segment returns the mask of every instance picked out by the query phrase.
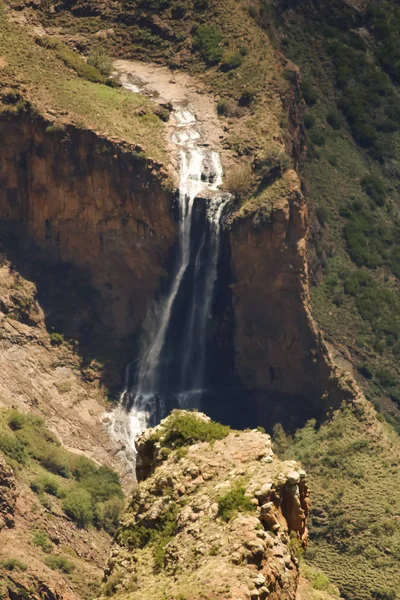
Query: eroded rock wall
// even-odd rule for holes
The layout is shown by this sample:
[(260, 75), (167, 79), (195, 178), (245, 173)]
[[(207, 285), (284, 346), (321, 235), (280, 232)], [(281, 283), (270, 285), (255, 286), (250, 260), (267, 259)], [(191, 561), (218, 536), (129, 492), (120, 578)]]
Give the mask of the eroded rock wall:
[(252, 391), (260, 422), (265, 422), (266, 412), (272, 422), (283, 421), (285, 425), (293, 427), (310, 418), (322, 416), (328, 408), (339, 405), (341, 392), (337, 391), (336, 383), (330, 379), (332, 364), (325, 347), (312, 319), (310, 306), (307, 259), (308, 210), (296, 173), (290, 170), (284, 177), (287, 184), (280, 194), (257, 210), (243, 211), (233, 219), (229, 235), (231, 252), (232, 286), (232, 303), (234, 314), (235, 367), (246, 388)]
[(8, 228), (18, 229), (24, 242), (33, 242), (51, 262), (70, 263), (79, 267), (98, 292), (101, 304), (97, 318), (118, 338), (135, 333), (143, 322), (149, 303), (159, 289), (160, 279), (167, 274), (168, 254), (176, 239), (176, 227), (172, 213), (172, 195), (163, 190), (162, 181), (166, 176), (160, 164), (145, 158), (139, 147), (133, 148), (104, 139), (92, 132), (68, 127), (63, 132), (46, 130), (46, 123), (38, 118), (23, 117), (1, 121), (0, 172), (0, 219)]

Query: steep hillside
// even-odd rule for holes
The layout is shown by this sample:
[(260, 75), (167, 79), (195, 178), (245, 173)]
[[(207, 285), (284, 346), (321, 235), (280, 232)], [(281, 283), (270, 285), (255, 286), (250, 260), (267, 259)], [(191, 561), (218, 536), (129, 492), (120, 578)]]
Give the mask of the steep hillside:
[(398, 522), (399, 518), (400, 478), (399, 466), (400, 448), (398, 436), (383, 418), (377, 419), (374, 409), (360, 396), (353, 406), (344, 407), (334, 415), (332, 419), (318, 429), (314, 420), (296, 433), (293, 439), (285, 435), (280, 427), (275, 428), (275, 450), (286, 459), (298, 458), (307, 470), (313, 501), (310, 517), (310, 544), (304, 556), (307, 562), (323, 570), (338, 587), (345, 598), (364, 599), (378, 598), (387, 599), (398, 598), (400, 580), (398, 567), (400, 543)]
[(275, 4), (275, 22), (270, 14), (269, 24), (271, 32), (282, 51), (300, 66), (307, 109), (305, 116), (308, 149), (303, 174), (307, 197), (315, 210), (309, 237), (312, 279), (315, 286), (312, 291), (313, 313), (327, 336), (356, 367), (359, 379), (372, 401), (377, 402), (391, 421), (398, 420), (398, 355), (399, 285), (398, 254), (400, 211), (398, 178), (400, 125), (397, 62), (397, 41), (400, 24), (400, 15), (398, 5), (392, 1), (355, 3), (336, 0), (332, 2)]

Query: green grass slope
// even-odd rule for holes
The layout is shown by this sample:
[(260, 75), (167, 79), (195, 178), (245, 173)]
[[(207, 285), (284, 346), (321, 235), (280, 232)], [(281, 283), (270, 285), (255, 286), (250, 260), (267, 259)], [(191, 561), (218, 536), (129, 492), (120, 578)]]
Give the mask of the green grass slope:
[(292, 438), (286, 436), (278, 425), (275, 429), (276, 450), (286, 459), (296, 459), (301, 461), (309, 474), (312, 499), (310, 530), (310, 544), (305, 556), (306, 562), (323, 571), (338, 588), (345, 598), (361, 600), (379, 599), (388, 600), (399, 598), (400, 582), (400, 530), (399, 526), (400, 504), (400, 471), (399, 467), (400, 447), (398, 436), (384, 420), (379, 420), (371, 406), (365, 402), (337, 410), (331, 420), (318, 428), (312, 420)]
[(47, 48), (40, 37), (37, 42), (26, 28), (11, 21), (5, 6), (0, 6), (0, 113), (18, 113), (28, 110), (30, 105), (53, 123), (52, 127), (60, 127), (69, 122), (80, 128), (89, 128), (109, 137), (113, 137), (144, 148), (147, 155), (162, 161), (165, 157), (163, 138), (165, 125), (153, 110), (153, 104), (148, 99), (105, 84), (106, 80), (97, 69), (89, 65), (76, 53), (61, 45), (47, 44)]
[(394, 423), (399, 417), (400, 388), (399, 384), (400, 326), (399, 282), (400, 270), (400, 190), (398, 177), (400, 166), (400, 130), (398, 54), (397, 38), (400, 32), (400, 8), (391, 0), (366, 3), (359, 9), (349, 2), (335, 0), (314, 5), (295, 4), (291, 11), (284, 9), (278, 10), (269, 22), (271, 33), (283, 52), (301, 67), (304, 97), (307, 105), (305, 117), (308, 150), (303, 173), (309, 204), (315, 206), (319, 232), (310, 237), (321, 268), (312, 291), (313, 313), (330, 340), (348, 348), (368, 397), (382, 406), (388, 418)]

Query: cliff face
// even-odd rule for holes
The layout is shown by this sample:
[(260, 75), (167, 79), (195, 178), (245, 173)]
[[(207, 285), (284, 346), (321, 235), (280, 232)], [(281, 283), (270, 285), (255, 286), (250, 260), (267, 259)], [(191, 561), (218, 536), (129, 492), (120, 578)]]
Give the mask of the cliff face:
[[(161, 165), (144, 157), (140, 147), (133, 148), (115, 144), (89, 131), (81, 131), (68, 126), (64, 132), (46, 132), (46, 124), (39, 118), (16, 118), (1, 122), (3, 143), (0, 155), (0, 218), (8, 230), (14, 228), (28, 246), (32, 241), (41, 250), (41, 254), (52, 263), (68, 263), (78, 267), (86, 280), (91, 282), (96, 291), (98, 327), (105, 326), (109, 331), (110, 337), (122, 338), (136, 332), (144, 320), (149, 303), (159, 288), (160, 278), (166, 274), (165, 268), (168, 262), (168, 253), (175, 241), (176, 229), (171, 210), (172, 198), (162, 187)], [(73, 337), (82, 326), (72, 314), (70, 319), (61, 319), (60, 327)]]
[[(155, 429), (147, 431), (138, 441), (138, 463), (143, 481), (133, 498), (116, 537), (116, 543), (111, 552), (104, 590), (105, 594), (134, 599), (188, 598), (195, 600), (202, 598), (228, 599), (232, 598), (288, 600), (295, 598), (298, 581), (298, 561), (288, 548), (290, 533), (301, 544), (307, 541), (306, 519), (309, 503), (306, 476), (296, 463), (278, 461), (272, 452), (270, 437), (258, 431), (234, 432), (213, 423), (203, 414), (176, 411)], [(153, 473), (145, 478), (144, 471)]]

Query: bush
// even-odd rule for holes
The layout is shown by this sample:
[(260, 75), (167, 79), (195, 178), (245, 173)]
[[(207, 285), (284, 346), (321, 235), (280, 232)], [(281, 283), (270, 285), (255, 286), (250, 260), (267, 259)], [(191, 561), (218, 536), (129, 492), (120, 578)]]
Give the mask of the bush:
[(49, 556), (44, 561), (47, 566), (53, 570), (59, 570), (66, 574), (70, 574), (75, 570), (76, 566), (74, 563), (67, 558), (63, 556)]
[(53, 333), (50, 334), (50, 341), (51, 345), (55, 346), (59, 346), (63, 344), (64, 342), (64, 336), (61, 334), (53, 332)]
[(11, 459), (14, 460), (23, 465), (26, 464), (28, 457), (25, 450), (24, 444), (14, 437), (14, 436), (6, 434), (0, 434), (0, 451), (5, 455)]
[(371, 368), (368, 364), (362, 363), (357, 366), (357, 369), (361, 375), (370, 380), (372, 379), (374, 374), (372, 369)]
[(24, 563), (18, 559), (12, 558), (9, 559), (6, 559), (1, 562), (2, 567), (10, 571), (17, 570), (22, 571), (26, 571), (29, 567)]
[(118, 474), (109, 468), (104, 466), (101, 466), (91, 473), (88, 473), (79, 479), (80, 485), (88, 491), (95, 502), (104, 501), (114, 497), (122, 498), (123, 495)]
[(197, 417), (195, 413), (173, 411), (170, 416), (163, 429), (153, 435), (152, 440), (157, 442), (162, 436), (162, 445), (171, 448), (178, 448), (184, 446), (191, 445), (197, 442), (211, 442), (225, 438), (231, 431), (230, 427), (222, 425), (213, 421), (205, 421)]
[(33, 491), (38, 494), (42, 494), (44, 492), (57, 497), (61, 497), (61, 493), (59, 487), (59, 483), (56, 478), (46, 475), (48, 476), (38, 477), (31, 482), (30, 486)]
[(338, 113), (334, 111), (330, 111), (332, 112), (329, 112), (326, 119), (328, 123), (334, 130), (338, 130), (341, 128), (340, 117)]
[(57, 446), (52, 445), (48, 445), (39, 453), (41, 454), (35, 456), (41, 465), (48, 471), (66, 478), (70, 476), (69, 465), (69, 458), (66, 452)]
[(218, 501), (218, 516), (226, 522), (232, 519), (236, 515), (238, 511), (247, 512), (255, 511), (255, 505), (252, 503), (250, 498), (245, 495), (245, 489), (241, 484), (236, 484), (231, 490), (221, 497)]
[(226, 72), (237, 68), (241, 66), (243, 59), (242, 55), (238, 52), (232, 52), (223, 56), (222, 63), (220, 67), (221, 71)]
[(256, 96), (256, 91), (249, 89), (245, 89), (242, 93), (239, 99), (239, 105), (247, 107), (251, 105), (254, 100)]
[(315, 123), (315, 118), (312, 114), (308, 113), (307, 112), (304, 118), (304, 125), (306, 129), (311, 129), (314, 127)]
[(42, 530), (37, 530), (32, 533), (31, 541), (35, 546), (40, 547), (43, 551), (47, 553), (50, 552), (53, 546), (46, 532)]
[(248, 163), (244, 163), (237, 166), (232, 170), (230, 172), (226, 180), (226, 188), (233, 196), (235, 200), (240, 201), (246, 198), (250, 194), (252, 181), (252, 171), (251, 167)]
[(223, 98), (218, 101), (217, 107), (217, 111), (218, 115), (223, 116), (235, 116), (236, 112), (236, 107), (234, 103), (231, 99), (227, 99)]
[(15, 410), (12, 410), (8, 415), (7, 421), (10, 428), (14, 431), (16, 431), (22, 429), (26, 423), (27, 420), (25, 415)]
[(397, 378), (395, 374), (392, 372), (385, 369), (379, 369), (376, 373), (376, 377), (381, 385), (385, 388), (388, 388), (396, 386), (397, 382)]
[(317, 101), (318, 98), (316, 93), (313, 87), (310, 82), (306, 79), (304, 79), (302, 85), (302, 87), (304, 99), (307, 105), (311, 107), (315, 105)]
[(193, 48), (198, 51), (203, 59), (209, 66), (217, 63), (222, 59), (223, 54), (223, 50), (219, 47), (222, 40), (222, 34), (219, 28), (215, 26), (209, 26), (205, 25), (198, 27), (193, 39)]
[(364, 191), (374, 200), (375, 204), (379, 206), (383, 206), (385, 202), (386, 194), (386, 190), (384, 182), (378, 177), (371, 175), (364, 177), (361, 181), (361, 185)]
[(68, 493), (63, 502), (62, 507), (66, 515), (72, 519), (80, 528), (85, 528), (93, 522), (93, 503), (91, 494), (86, 490), (77, 488)]
[(310, 139), (314, 145), (321, 147), (325, 145), (325, 138), (323, 134), (316, 132), (314, 132), (310, 134)]
[(112, 59), (103, 48), (99, 47), (95, 47), (90, 53), (87, 59), (87, 63), (92, 66), (96, 68), (102, 75), (109, 78), (112, 72), (113, 63)]
[(123, 509), (123, 503), (122, 499), (113, 497), (104, 502), (99, 504), (96, 509), (96, 524), (101, 527), (107, 532), (111, 535), (113, 535), (117, 529), (119, 524), (121, 513)]

